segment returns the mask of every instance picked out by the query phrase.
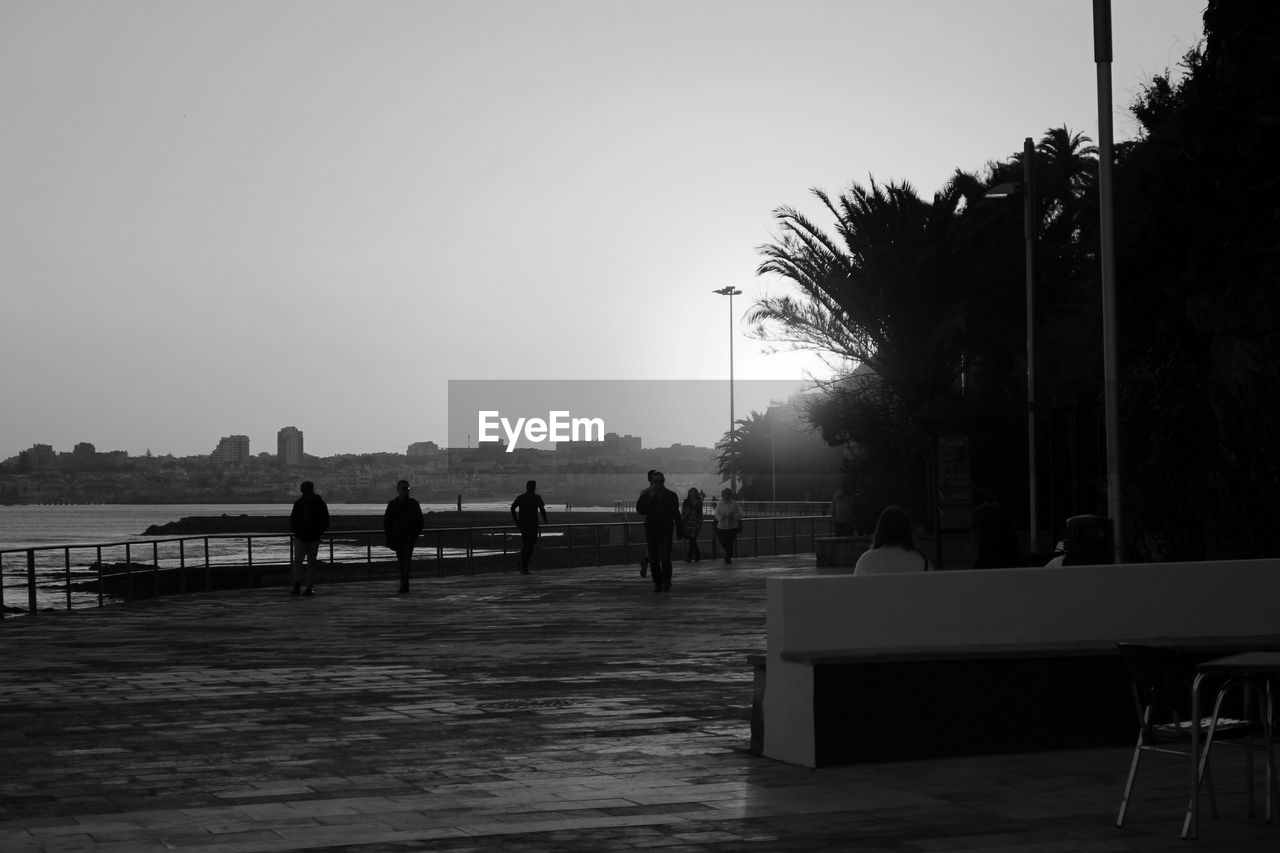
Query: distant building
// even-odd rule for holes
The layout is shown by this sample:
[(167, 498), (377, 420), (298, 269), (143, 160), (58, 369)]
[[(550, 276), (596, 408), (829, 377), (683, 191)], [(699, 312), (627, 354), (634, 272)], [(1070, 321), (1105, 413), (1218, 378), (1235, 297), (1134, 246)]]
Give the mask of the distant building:
[(286, 426), (278, 431), (277, 438), (277, 460), (286, 465), (300, 465), (303, 461), (303, 432), (294, 426)]
[(213, 463), (232, 465), (243, 465), (247, 463), (250, 457), (250, 441), (248, 436), (242, 435), (234, 435), (221, 438), (217, 447), (211, 455), (210, 459)]
[(41, 470), (46, 469), (52, 466), (55, 460), (55, 454), (51, 445), (45, 444), (34, 444), (32, 448), (27, 452), (29, 464), (32, 470)]
[(330, 478), (331, 482), (337, 487), (351, 491), (363, 491), (371, 488), (374, 481), (374, 475), (371, 469), (362, 466), (351, 470), (344, 471), (335, 475)]
[(96, 448), (92, 443), (86, 442), (80, 442), (74, 445), (73, 454), (77, 459), (92, 458), (96, 455)]
[(642, 442), (640, 436), (625, 435), (619, 436), (615, 433), (606, 433), (605, 438), (606, 445), (612, 441), (616, 443), (616, 452), (620, 455), (638, 455), (642, 448)]
[(641, 436), (621, 435), (611, 431), (604, 435), (602, 440), (558, 442), (556, 446), (556, 452), (566, 454), (575, 459), (609, 459), (621, 461), (623, 457), (640, 455), (642, 444)]
[(440, 453), (440, 447), (433, 441), (413, 442), (408, 446), (406, 456), (413, 457), (432, 456)]

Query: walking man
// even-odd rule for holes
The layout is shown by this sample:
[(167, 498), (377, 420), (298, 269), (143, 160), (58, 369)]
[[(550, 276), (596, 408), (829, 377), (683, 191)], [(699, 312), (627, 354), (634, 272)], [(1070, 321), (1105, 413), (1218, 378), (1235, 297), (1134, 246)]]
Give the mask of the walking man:
[[(648, 573), (649, 557), (647, 547), (641, 558), (640, 571), (639, 573), (641, 578), (646, 577)], [(655, 468), (647, 471), (647, 480), (651, 486), (653, 476), (656, 472)]]
[(399, 594), (409, 593), (409, 577), (413, 552), (417, 539), (424, 527), (424, 517), (419, 502), (410, 495), (411, 488), (407, 480), (401, 479), (396, 484), (397, 496), (388, 503), (384, 516), (385, 546), (395, 551), (399, 568), (400, 578)]
[(530, 479), (526, 484), (526, 491), (517, 497), (511, 505), (511, 514), (521, 533), (522, 540), (521, 563), (521, 574), (530, 575), (529, 566), (538, 540), (539, 512), (544, 523), (548, 520), (544, 501), (536, 492), (536, 481)]
[(675, 493), (665, 488), (665, 476), (659, 471), (654, 471), (650, 478), (650, 486), (640, 494), (636, 504), (636, 512), (645, 517), (645, 536), (655, 592), (670, 591), (673, 571), (671, 558), (673, 531), (682, 539), (686, 536), (681, 516), (679, 499)]
[[(296, 541), (293, 547), (292, 575), (293, 583), (291, 595), (312, 595), (320, 541), (329, 526), (330, 520), (326, 502), (315, 492), (313, 482), (305, 481), (300, 484), (301, 495), (294, 503), (290, 517), (290, 527)], [(301, 590), (305, 580), (305, 593)]]

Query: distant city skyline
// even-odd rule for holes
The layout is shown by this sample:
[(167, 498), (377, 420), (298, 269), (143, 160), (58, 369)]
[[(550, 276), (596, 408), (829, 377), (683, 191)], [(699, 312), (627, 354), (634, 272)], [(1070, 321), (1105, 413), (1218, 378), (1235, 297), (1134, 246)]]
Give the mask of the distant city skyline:
[[(281, 455), (278, 437), (276, 451), (255, 449), (253, 439), (242, 434), (219, 437), (210, 451), (187, 454), (158, 453), (148, 447), (141, 453), (135, 453), (123, 448), (98, 447), (94, 442), (78, 441), (69, 450), (47, 442), (36, 442), (24, 448), (0, 448), (0, 461), (13, 458), (37, 448), (47, 448), (55, 455), (67, 454), (78, 455), (124, 453), (131, 457), (140, 457), (149, 453), (153, 456), (173, 456), (179, 458), (208, 458), (233, 463), (248, 457), (257, 457), (265, 454), (278, 459)], [(404, 449), (376, 449), (354, 450), (322, 455), (300, 451), (295, 455), (285, 455), (284, 464), (298, 464), (303, 457), (320, 458), (335, 456), (387, 453), (412, 456), (421, 454), (421, 446), (434, 445), (437, 451), (452, 449), (477, 449), (477, 442), (454, 446), (427, 440), (410, 442)], [(677, 440), (664, 444), (641, 444), (642, 449), (662, 449), (678, 445), (714, 448), (713, 444), (699, 444), (695, 442)], [(611, 431), (607, 435), (643, 440), (643, 436), (633, 436), (629, 433), (615, 433)], [(547, 447), (522, 446), (521, 449), (555, 451), (555, 445)], [(414, 447), (419, 448), (419, 453), (415, 454)]]
[[(813, 213), (826, 226), (809, 189), (839, 193), (853, 181), (910, 182), (927, 199), (959, 169), (976, 170), (1058, 125), (1098, 138), (1091, 4), (985, 0), (698, 0), (542, 0), (171, 2), (164, 0), (3, 0), (0, 10), (0, 100), (6, 105), (6, 155), (0, 162), (0, 272), (9, 322), (0, 340), (0, 439), (16, 449), (84, 440), (134, 454), (207, 455), (221, 436), (246, 435), (267, 451), (281, 424), (304, 428), (309, 453), (401, 452), (415, 440), (445, 440), (448, 382), (469, 379), (728, 380), (730, 340), (738, 379), (825, 379), (844, 366), (749, 338), (745, 317), (756, 300), (791, 286), (756, 274), (782, 205)], [(1116, 138), (1132, 138), (1138, 126), (1126, 110), (1146, 81), (1177, 65), (1202, 34), (1200, 0), (1125, 0), (1112, 4)], [(743, 290), (733, 301), (712, 292), (730, 285)]]
[[(581, 415), (600, 415), (604, 433), (638, 437), (645, 449), (667, 447), (677, 444), (713, 448), (729, 428), (729, 382), (716, 380), (645, 380), (623, 381), (572, 380), (463, 380), (450, 383), (448, 429), (443, 439), (416, 438), (399, 448), (354, 448), (326, 454), (306, 451), (313, 430), (296, 424), (282, 425), (270, 431), (274, 438), (270, 443), (247, 432), (235, 432), (210, 439), (206, 450), (171, 455), (182, 457), (208, 456), (233, 461), (266, 453), (317, 457), (369, 453), (409, 453), (410, 446), (433, 443), (442, 449), (478, 447), (477, 409), (501, 410), (512, 416), (549, 414), (557, 408), (576, 411)], [(808, 389), (806, 381), (773, 379), (734, 381), (735, 420), (747, 418)], [(170, 454), (147, 445), (141, 454), (122, 448), (109, 448), (81, 437), (74, 441), (103, 453), (121, 449), (133, 456)], [(37, 445), (48, 445), (56, 452), (68, 452), (50, 441), (38, 441), (24, 448), (0, 448), (0, 458), (8, 458)], [(506, 443), (508, 438), (498, 429), (492, 434)], [(519, 441), (517, 447), (546, 448)]]

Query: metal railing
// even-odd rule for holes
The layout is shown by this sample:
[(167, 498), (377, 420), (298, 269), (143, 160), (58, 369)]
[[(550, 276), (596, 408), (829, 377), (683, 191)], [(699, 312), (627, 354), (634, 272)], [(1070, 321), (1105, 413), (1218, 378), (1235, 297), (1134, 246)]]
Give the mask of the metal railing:
[[(41, 609), (73, 609), (196, 591), (283, 585), (291, 582), (294, 540), (287, 532), (166, 537), (99, 543), (58, 545), (0, 550), (0, 616), (39, 613)], [(639, 520), (599, 523), (541, 525), (535, 565), (541, 569), (620, 565), (637, 562), (646, 550), (643, 525)], [(522, 539), (516, 527), (432, 528), (421, 533), (414, 560), (415, 568), (439, 576), (458, 573), (505, 572), (517, 568)], [(382, 550), (382, 530), (338, 531), (322, 539), (322, 553), (328, 556), (320, 571), (330, 582), (398, 576), (394, 553)], [(737, 543), (736, 556), (751, 557), (814, 552), (816, 537), (830, 535), (830, 518), (811, 516), (746, 518)], [(707, 518), (697, 539), (715, 559), (718, 550), (713, 521)], [(25, 600), (25, 608), (11, 605), (14, 599)], [(677, 542), (672, 558), (681, 558)]]
[[(831, 512), (831, 501), (739, 501), (738, 505), (742, 510), (745, 517), (796, 517), (829, 516)], [(615, 513), (634, 513), (635, 504), (634, 500), (615, 500), (612, 505)], [(713, 513), (717, 500), (716, 496), (709, 494), (704, 503), (705, 512), (709, 515)]]

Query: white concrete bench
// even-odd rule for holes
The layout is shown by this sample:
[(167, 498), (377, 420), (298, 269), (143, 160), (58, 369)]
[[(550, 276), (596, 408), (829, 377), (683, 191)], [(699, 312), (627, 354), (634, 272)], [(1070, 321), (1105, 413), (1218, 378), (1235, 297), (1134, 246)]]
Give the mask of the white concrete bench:
[[(1118, 677), (1114, 644), (1124, 641), (1200, 646), (1246, 647), (1256, 643), (1274, 643), (1280, 635), (1280, 559), (939, 572), (896, 575), (769, 578), (767, 582), (767, 672), (763, 703), (763, 752), (768, 757), (808, 766), (825, 764), (817, 719), (830, 720), (834, 709), (818, 707), (826, 700), (860, 705), (890, 701), (945, 701), (945, 697), (858, 695), (858, 680), (872, 664), (934, 664), (933, 677), (938, 663), (987, 660), (986, 678), (1000, 678), (1059, 666), (1079, 679), (1088, 657), (1107, 662), (1109, 680)], [(837, 692), (819, 684), (819, 694), (838, 698), (815, 701), (815, 671), (841, 665), (845, 682)], [(1124, 694), (1116, 697), (1117, 707), (1126, 711)], [(975, 693), (965, 701), (981, 701)]]

